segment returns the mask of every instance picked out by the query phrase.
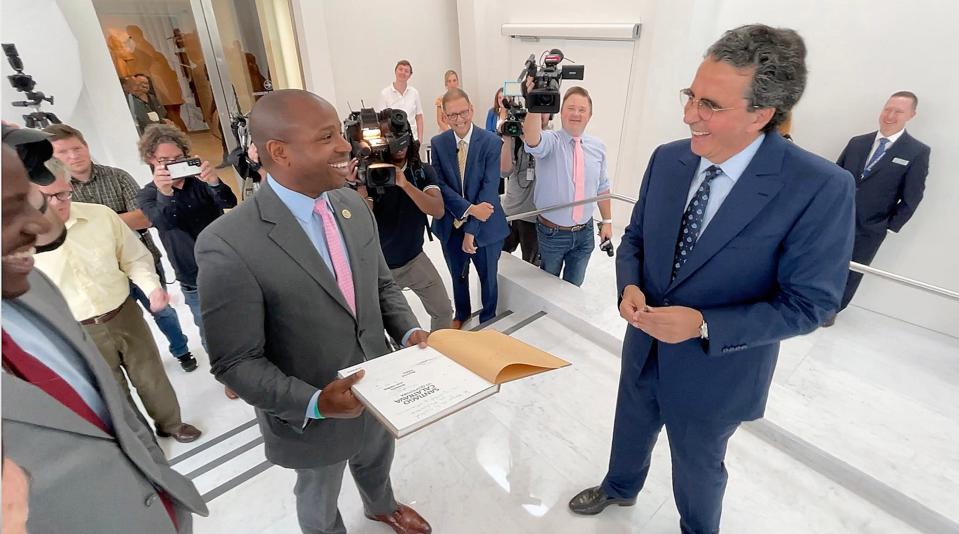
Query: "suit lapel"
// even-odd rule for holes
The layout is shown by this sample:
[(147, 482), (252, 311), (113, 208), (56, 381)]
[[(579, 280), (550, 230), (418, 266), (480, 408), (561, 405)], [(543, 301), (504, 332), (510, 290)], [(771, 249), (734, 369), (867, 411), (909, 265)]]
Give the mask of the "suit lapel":
[[(474, 166), (478, 165), (477, 159), (482, 148), (482, 139), (478, 127), (474, 125), (470, 141), (468, 147), (466, 166), (466, 173), (467, 177), (472, 177), (477, 176)], [(466, 177), (463, 180), (463, 188), (462, 195), (469, 200), (468, 194), (470, 193)], [(476, 180), (471, 180), (470, 183), (474, 182)]]
[(903, 133), (892, 146), (890, 146), (868, 173), (864, 175), (863, 179), (868, 178), (877, 172), (881, 168), (887, 167), (893, 165), (892, 160), (906, 154), (909, 150), (912, 138), (905, 130)]
[(3, 371), (2, 376), (3, 418), (30, 424), (103, 439), (113, 439), (101, 430), (34, 385), (7, 373)]
[[(669, 289), (674, 288), (702, 266), (733, 238), (741, 232), (775, 196), (783, 185), (780, 174), (784, 151), (784, 140), (777, 135), (768, 135), (750, 164), (739, 178), (696, 244), (689, 258), (679, 271), (675, 280), (670, 284)], [(675, 234), (678, 239), (678, 226)]]
[(653, 245), (650, 249), (650, 267), (660, 271), (652, 273), (653, 278), (660, 282), (659, 287), (665, 288), (669, 285), (682, 216), (686, 208), (688, 192), (693, 181), (701, 158), (690, 152), (677, 161), (674, 168), (665, 177), (671, 182), (665, 185), (663, 198), (656, 200), (657, 210), (662, 210), (661, 217), (650, 216), (650, 220), (659, 220), (666, 221), (665, 229), (661, 234), (666, 237), (650, 241)]
[(262, 220), (274, 224), (268, 235), (291, 259), (305, 271), (332, 297), (352, 316), (352, 313), (341, 292), (334, 277), (297, 220), (268, 184), (264, 184), (254, 200), (258, 205)]

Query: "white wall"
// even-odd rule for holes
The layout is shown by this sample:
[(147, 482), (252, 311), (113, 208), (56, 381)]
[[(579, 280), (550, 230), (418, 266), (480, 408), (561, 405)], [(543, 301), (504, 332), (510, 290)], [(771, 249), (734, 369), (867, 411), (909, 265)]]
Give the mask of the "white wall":
[[(136, 146), (138, 137), (98, 21), (91, 0), (3, 0), (2, 9), (2, 42), (15, 42), (25, 65), (25, 72), (34, 76), (37, 81), (37, 89), (55, 96), (55, 105), (45, 104), (43, 109), (57, 114), (61, 121), (77, 128), (84, 133), (94, 157), (98, 162), (123, 168), (131, 172), (138, 181), (145, 184), (150, 178), (148, 168), (139, 162)], [(21, 124), (23, 108), (14, 108), (8, 103), (23, 96), (12, 89), (5, 78), (14, 71), (3, 60), (3, 119)]]
[(460, 70), (460, 57), (455, 3), (450, 0), (428, 0), (398, 4), (394, 1), (376, 0), (357, 2), (346, 0), (327, 0), (320, 2), (305, 0), (294, 0), (293, 8), (304, 66), (307, 88), (334, 103), (342, 120), (348, 114), (350, 106), (355, 110), (359, 110), (361, 98), (370, 108), (376, 103), (380, 90), (394, 81), (394, 66), (399, 59), (409, 59), (414, 71), (410, 82), (420, 93), (424, 111), (424, 137), (427, 141), (438, 132), (435, 118), (434, 99), (443, 94), (443, 74), (448, 69)]
[[(959, 202), (959, 181), (948, 172), (947, 158), (959, 152), (958, 137), (946, 135), (959, 115), (959, 101), (950, 92), (959, 82), (952, 42), (953, 24), (959, 17), (959, 4), (942, 0), (922, 0), (906, 4), (889, 0), (835, 2), (812, 0), (798, 4), (787, 0), (683, 0), (671, 2), (615, 0), (593, 3), (585, 11), (580, 0), (564, 0), (515, 2), (506, 0), (457, 0), (464, 71), (469, 91), (491, 92), (504, 79), (515, 76), (518, 65), (507, 65), (509, 38), (500, 35), (500, 25), (507, 22), (642, 22), (642, 33), (633, 58), (633, 72), (628, 100), (622, 104), (627, 122), (613, 188), (618, 193), (635, 196), (650, 153), (659, 144), (689, 135), (683, 123), (676, 93), (689, 84), (706, 48), (730, 27), (757, 22), (797, 29), (807, 42), (810, 74), (806, 93), (794, 113), (793, 134), (799, 145), (833, 160), (851, 136), (876, 130), (879, 110), (890, 93), (903, 89), (914, 90), (920, 97), (919, 115), (908, 126), (911, 133), (934, 148), (925, 199), (913, 219), (899, 235), (890, 235), (872, 266), (959, 291), (959, 225), (954, 224), (950, 207)], [(959, 337), (959, 304), (867, 276), (854, 304)], [(625, 221), (625, 210), (616, 210), (619, 226)]]

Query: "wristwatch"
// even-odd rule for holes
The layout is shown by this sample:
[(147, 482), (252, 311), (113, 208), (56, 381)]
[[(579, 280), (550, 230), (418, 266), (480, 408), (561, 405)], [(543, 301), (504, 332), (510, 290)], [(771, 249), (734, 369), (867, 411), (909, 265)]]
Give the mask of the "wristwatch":
[(705, 320), (705, 318), (699, 328), (700, 338), (706, 340), (710, 339), (709, 338), (708, 331), (708, 326)]

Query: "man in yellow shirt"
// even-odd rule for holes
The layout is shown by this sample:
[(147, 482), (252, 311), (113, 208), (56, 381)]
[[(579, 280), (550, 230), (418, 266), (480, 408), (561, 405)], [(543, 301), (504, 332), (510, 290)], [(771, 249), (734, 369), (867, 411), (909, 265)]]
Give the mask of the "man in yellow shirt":
[(72, 187), (61, 172), (54, 172), (58, 176), (51, 184), (40, 187), (50, 206), (65, 223), (68, 230), (66, 241), (56, 250), (39, 254), (35, 258), (36, 264), (61, 290), (73, 315), (88, 333), (111, 368), (119, 385), (132, 403), (124, 374), (125, 370), (155, 425), (158, 437), (172, 437), (182, 443), (195, 441), (202, 434), (196, 427), (182, 422), (177, 398), (163, 367), (158, 349), (137, 305), (130, 297), (128, 279), (132, 281), (149, 296), (151, 309), (160, 309), (167, 305), (170, 297), (161, 286), (153, 264), (153, 257), (139, 239), (111, 209), (102, 205), (71, 202)]

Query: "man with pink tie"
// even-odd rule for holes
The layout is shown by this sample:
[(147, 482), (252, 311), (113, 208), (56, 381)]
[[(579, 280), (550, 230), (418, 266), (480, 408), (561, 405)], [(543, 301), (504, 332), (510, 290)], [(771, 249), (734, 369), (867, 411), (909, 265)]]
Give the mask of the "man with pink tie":
[[(537, 177), (534, 193), (534, 205), (539, 209), (565, 204), (609, 193), (610, 189), (604, 143), (594, 136), (583, 134), (592, 115), (592, 99), (586, 89), (574, 85), (565, 92), (560, 113), (562, 129), (555, 131), (542, 131), (541, 113), (527, 113), (523, 127), (526, 151), (534, 157)], [(595, 243), (593, 235), (593, 203), (546, 211), (537, 217), (537, 233), (542, 269), (577, 286), (582, 285), (587, 265)], [(598, 223), (601, 242), (611, 239), (612, 233), (610, 200), (598, 201), (602, 220)]]

